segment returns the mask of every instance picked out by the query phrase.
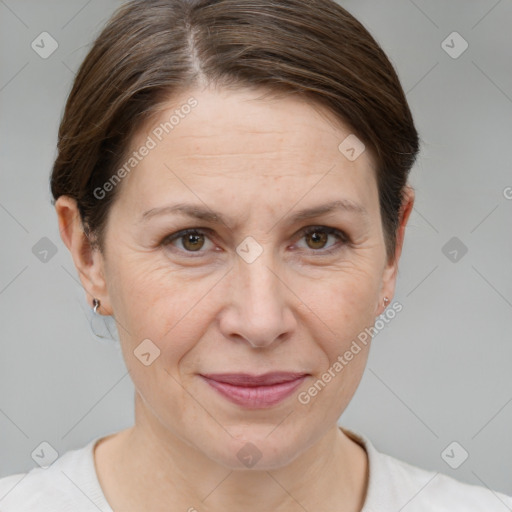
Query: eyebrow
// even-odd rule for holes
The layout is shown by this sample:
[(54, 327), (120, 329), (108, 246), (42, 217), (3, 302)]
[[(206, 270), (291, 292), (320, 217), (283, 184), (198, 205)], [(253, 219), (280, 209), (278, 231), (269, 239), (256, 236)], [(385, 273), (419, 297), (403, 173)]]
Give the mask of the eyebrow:
[[(228, 220), (220, 213), (212, 210), (206, 207), (188, 203), (179, 203), (177, 204), (152, 208), (143, 213), (139, 222), (146, 222), (150, 219), (157, 216), (175, 214), (182, 215), (213, 223), (221, 223), (225, 225), (229, 225)], [(321, 205), (303, 209), (292, 215), (288, 220), (292, 223), (339, 211), (343, 211), (359, 215), (367, 220), (368, 216), (368, 212), (365, 207), (348, 199), (339, 199)]]
[[(143, 213), (139, 222), (144, 222), (156, 216), (174, 214), (178, 214), (213, 223), (221, 223), (225, 225), (229, 225), (227, 219), (221, 214), (205, 207), (186, 203), (177, 204), (153, 208)], [(348, 199), (340, 199), (325, 204), (304, 209), (297, 212), (289, 218), (290, 222), (296, 222), (339, 211), (344, 211), (357, 214), (367, 219), (369, 213), (363, 206)]]

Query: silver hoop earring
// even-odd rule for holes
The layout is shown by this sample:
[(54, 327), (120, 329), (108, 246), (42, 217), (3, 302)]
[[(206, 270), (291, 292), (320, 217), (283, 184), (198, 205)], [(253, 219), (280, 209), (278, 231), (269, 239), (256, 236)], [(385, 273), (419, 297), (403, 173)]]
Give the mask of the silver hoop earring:
[(115, 342), (119, 342), (119, 339), (117, 331), (117, 327), (115, 323), (115, 319), (111, 316), (102, 315), (98, 310), (101, 304), (99, 299), (93, 297), (93, 305), (92, 312), (89, 316), (89, 325), (92, 335), (98, 340), (107, 340)]

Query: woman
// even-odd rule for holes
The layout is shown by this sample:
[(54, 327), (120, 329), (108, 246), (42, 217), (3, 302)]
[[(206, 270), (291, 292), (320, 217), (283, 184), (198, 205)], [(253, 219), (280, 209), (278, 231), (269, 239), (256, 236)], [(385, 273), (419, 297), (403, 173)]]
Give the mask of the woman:
[(1, 512), (74, 510), (131, 511), (390, 511), (406, 510), (497, 511), (512, 507), (512, 498), (407, 464), (377, 451), (368, 438), (336, 425), (362, 378), (371, 342), (368, 335), (378, 316), (401, 308), (392, 302), (406, 225), (414, 202), (414, 192), (406, 180), (419, 150), (419, 138), (398, 77), (381, 48), (357, 20), (331, 0), (258, 0), (242, 1), (138, 0), (121, 7), (97, 39), (77, 75), (63, 116), (51, 185), (62, 238), (71, 253), (91, 307), (97, 315), (111, 315), (116, 319), (124, 360), (136, 388), (134, 426), (91, 441), (86, 447), (66, 453), (48, 467), (0, 479)]

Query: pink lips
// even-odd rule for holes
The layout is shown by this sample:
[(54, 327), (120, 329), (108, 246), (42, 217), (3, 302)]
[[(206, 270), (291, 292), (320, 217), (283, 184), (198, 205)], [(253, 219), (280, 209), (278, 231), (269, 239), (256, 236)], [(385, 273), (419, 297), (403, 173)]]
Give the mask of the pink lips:
[(201, 377), (213, 388), (226, 398), (232, 402), (247, 408), (263, 408), (272, 406), (280, 402), (290, 395), (308, 376), (308, 374), (287, 372), (272, 372), (263, 375), (235, 374), (202, 374)]

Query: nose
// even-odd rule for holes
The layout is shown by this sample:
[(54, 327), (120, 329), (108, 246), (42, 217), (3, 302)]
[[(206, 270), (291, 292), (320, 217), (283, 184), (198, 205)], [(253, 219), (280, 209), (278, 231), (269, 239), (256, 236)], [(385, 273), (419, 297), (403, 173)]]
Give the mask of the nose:
[(226, 339), (242, 339), (255, 348), (263, 348), (269, 346), (275, 342), (287, 339), (296, 327), (296, 320), (292, 308), (293, 302), (298, 300), (284, 282), (284, 276), (280, 276), (270, 258), (265, 255), (268, 251), (264, 251), (253, 263), (248, 263), (241, 258), (237, 258), (230, 275), (225, 305), (220, 314), (220, 328)]

